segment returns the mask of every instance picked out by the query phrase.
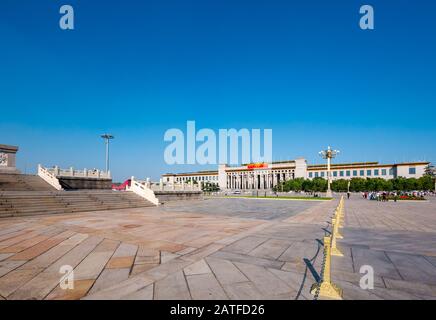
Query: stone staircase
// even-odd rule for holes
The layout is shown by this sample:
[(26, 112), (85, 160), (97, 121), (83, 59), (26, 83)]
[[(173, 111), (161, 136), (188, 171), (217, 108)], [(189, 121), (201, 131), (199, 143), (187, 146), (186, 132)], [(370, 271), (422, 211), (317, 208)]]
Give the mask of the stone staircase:
[(43, 179), (36, 175), (18, 174), (11, 174), (0, 174), (0, 192), (5, 191), (45, 191), (56, 190), (52, 186), (43, 180)]
[(45, 214), (56, 214), (119, 209), (146, 207), (155, 206), (152, 203), (131, 192), (126, 192), (106, 190), (81, 190), (79, 191), (0, 191), (0, 217), (27, 216)]

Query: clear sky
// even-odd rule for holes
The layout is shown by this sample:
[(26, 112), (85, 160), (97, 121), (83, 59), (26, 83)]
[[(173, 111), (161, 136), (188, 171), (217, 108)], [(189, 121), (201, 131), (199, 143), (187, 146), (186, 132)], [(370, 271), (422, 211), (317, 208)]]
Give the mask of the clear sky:
[[(303, 156), (311, 163), (320, 162), (317, 152), (329, 144), (342, 151), (337, 161), (369, 161), (392, 162), (423, 160), (436, 161), (436, 2), (427, 0), (338, 1), (310, 0), (293, 1), (289, 0), (143, 0), (103, 1), (1, 0), (0, 8), (0, 143), (19, 145), (18, 166), (22, 171), (35, 172), (36, 164), (104, 168), (104, 144), (99, 135), (108, 132), (115, 135), (111, 151), (111, 166), (116, 181), (132, 176), (158, 178), (161, 173), (216, 168), (216, 166), (167, 166), (164, 161), (164, 131), (170, 128), (185, 128), (187, 120), (195, 120), (198, 128), (273, 128), (273, 156), (276, 161)], [(375, 31), (364, 31), (359, 28), (359, 9), (362, 4), (372, 4), (375, 10)], [(75, 8), (75, 30), (64, 31), (59, 28), (59, 7), (68, 3)]]

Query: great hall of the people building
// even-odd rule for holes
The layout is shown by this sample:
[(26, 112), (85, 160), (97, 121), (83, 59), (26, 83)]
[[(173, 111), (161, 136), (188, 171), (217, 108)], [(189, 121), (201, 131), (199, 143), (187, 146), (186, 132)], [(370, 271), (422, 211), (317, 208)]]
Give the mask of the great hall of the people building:
[[(178, 183), (186, 183), (192, 180), (201, 183), (212, 183), (218, 185), (221, 190), (227, 189), (240, 190), (270, 189), (281, 182), (292, 179), (299, 178), (312, 179), (318, 177), (327, 178), (327, 164), (322, 164), (308, 165), (304, 158), (299, 158), (294, 160), (268, 163), (259, 163), (240, 166), (235, 166), (219, 165), (218, 171), (202, 171), (176, 174), (170, 173), (162, 175), (163, 182), (171, 184)], [(377, 162), (361, 162), (357, 163), (331, 164), (331, 179), (350, 179), (354, 177), (367, 178), (377, 178), (392, 179), (398, 177), (412, 178), (411, 177), (419, 178), (425, 173), (425, 169), (429, 164), (429, 162), (412, 162), (392, 164), (380, 164)]]

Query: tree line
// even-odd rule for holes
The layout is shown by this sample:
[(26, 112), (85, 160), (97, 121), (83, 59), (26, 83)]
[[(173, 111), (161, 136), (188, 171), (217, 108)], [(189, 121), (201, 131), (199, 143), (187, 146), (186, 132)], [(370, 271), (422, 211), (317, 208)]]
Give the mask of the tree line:
[[(419, 178), (408, 178), (400, 177), (388, 180), (380, 178), (352, 178), (351, 180), (341, 179), (332, 181), (331, 189), (336, 192), (347, 192), (349, 183), (349, 189), (351, 192), (378, 191), (412, 191), (416, 190), (423, 191), (428, 191), (435, 190), (435, 183), (434, 178), (430, 175), (425, 175)], [(293, 180), (289, 180), (281, 183), (274, 187), (274, 191), (285, 192), (293, 191), (318, 192), (325, 192), (327, 189), (327, 180), (321, 177), (311, 179), (297, 178)]]

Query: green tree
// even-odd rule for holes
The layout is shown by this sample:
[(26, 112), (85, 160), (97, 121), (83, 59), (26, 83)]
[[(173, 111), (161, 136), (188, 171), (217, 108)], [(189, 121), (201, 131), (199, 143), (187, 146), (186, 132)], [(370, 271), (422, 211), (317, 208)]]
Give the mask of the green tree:
[(331, 185), (332, 190), (336, 192), (346, 192), (348, 189), (348, 180), (344, 179), (337, 179), (339, 180), (334, 180)]

